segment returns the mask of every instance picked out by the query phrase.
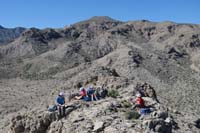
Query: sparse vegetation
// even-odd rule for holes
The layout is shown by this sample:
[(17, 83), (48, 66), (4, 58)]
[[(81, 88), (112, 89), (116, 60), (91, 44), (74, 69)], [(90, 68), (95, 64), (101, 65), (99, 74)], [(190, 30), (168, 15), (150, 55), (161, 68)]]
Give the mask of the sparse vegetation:
[(116, 97), (120, 95), (119, 94), (118, 90), (114, 89), (110, 89), (112, 90), (108, 90), (108, 95), (109, 97), (118, 98)]
[(23, 72), (27, 72), (32, 66), (33, 65), (29, 63), (27, 64), (23, 67)]
[(133, 110), (128, 110), (130, 111), (125, 112), (125, 118), (130, 120), (134, 120), (139, 118), (140, 116), (138, 112)]
[(131, 103), (129, 101), (125, 100), (123, 100), (122, 102), (121, 100), (122, 107), (127, 108), (131, 107)]
[[(126, 118), (128, 122), (133, 121), (140, 121), (138, 112), (130, 110), (131, 104), (126, 100), (122, 100), (130, 97), (136, 90), (133, 85), (138, 81), (147, 82), (153, 86), (158, 91), (161, 102), (164, 106), (169, 105), (173, 108), (181, 112), (172, 114), (182, 127), (181, 121), (187, 122), (187, 119), (179, 116), (185, 116), (184, 112), (188, 112), (193, 118), (199, 118), (195, 116), (200, 110), (199, 94), (200, 90), (199, 73), (199, 46), (200, 34), (199, 36), (200, 27), (196, 25), (194, 26), (186, 24), (177, 24), (169, 22), (157, 23), (147, 21), (127, 22), (121, 22), (108, 19), (104, 22), (104, 18), (99, 19), (98, 17), (90, 21), (69, 26), (63, 29), (59, 29), (54, 31), (49, 29), (27, 29), (19, 39), (13, 41), (6, 46), (0, 47), (0, 80), (0, 102), (0, 115), (3, 116), (13, 110), (20, 112), (23, 107), (28, 109), (43, 106), (45, 102), (53, 101), (58, 92), (62, 90), (67, 92), (70, 91), (78, 92), (78, 88), (82, 86), (86, 88), (90, 85), (108, 87), (108, 96), (114, 98), (106, 98), (90, 105), (86, 110), (98, 106), (95, 116), (99, 117), (104, 120), (104, 116), (108, 115), (109, 122), (101, 125), (107, 125), (112, 120), (120, 125), (124, 123)], [(154, 97), (154, 92), (147, 86), (142, 94), (146, 96)], [(84, 116), (83, 110), (79, 110), (80, 116)], [(95, 126), (92, 124), (88, 126), (93, 130)], [(75, 127), (80, 123), (75, 122)], [(60, 88), (60, 86), (66, 86), (66, 88)], [(104, 114), (103, 108), (107, 109)], [(120, 114), (124, 114), (123, 118)], [(200, 122), (197, 121), (198, 126)]]

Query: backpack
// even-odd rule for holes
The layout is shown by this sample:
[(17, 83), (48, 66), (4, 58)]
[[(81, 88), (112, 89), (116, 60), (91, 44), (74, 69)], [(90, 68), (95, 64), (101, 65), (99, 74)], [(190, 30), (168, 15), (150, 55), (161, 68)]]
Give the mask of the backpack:
[(100, 87), (98, 87), (96, 91), (94, 92), (96, 92), (96, 96), (99, 98), (105, 98), (107, 96), (108, 92), (108, 90)]
[(100, 96), (101, 98), (105, 98), (107, 96), (108, 92), (108, 90), (104, 89), (103, 88), (100, 92)]
[(57, 110), (57, 106), (55, 105), (51, 106), (49, 106), (48, 109), (49, 112), (53, 112)]

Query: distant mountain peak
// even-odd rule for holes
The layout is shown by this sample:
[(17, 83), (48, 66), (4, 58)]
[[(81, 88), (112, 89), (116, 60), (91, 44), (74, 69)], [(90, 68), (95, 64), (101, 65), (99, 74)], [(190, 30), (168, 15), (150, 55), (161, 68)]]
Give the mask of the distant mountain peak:
[(10, 42), (19, 37), (21, 34), (21, 33), (26, 29), (21, 27), (13, 28), (4, 28), (4, 27), (0, 25), (0, 45), (3, 44), (9, 43)]
[(95, 21), (118, 21), (110, 17), (106, 16), (95, 16), (93, 17), (88, 20)]
[(0, 29), (4, 29), (4, 27), (0, 25)]
[(80, 22), (73, 24), (75, 25), (79, 25), (86, 24), (94, 22), (98, 24), (104, 23), (107, 22), (111, 22), (115, 23), (118, 22), (116, 23), (120, 22), (122, 22), (111, 18), (107, 16), (95, 16), (86, 20), (84, 20)]

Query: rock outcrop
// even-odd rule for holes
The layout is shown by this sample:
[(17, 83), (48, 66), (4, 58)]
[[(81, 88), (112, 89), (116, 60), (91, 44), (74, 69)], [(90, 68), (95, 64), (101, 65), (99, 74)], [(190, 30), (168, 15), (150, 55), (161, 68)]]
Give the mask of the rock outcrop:
[[(146, 131), (159, 132), (170, 132), (174, 130), (178, 132), (196, 131), (199, 126), (198, 118), (199, 118), (200, 105), (199, 101), (200, 85), (199, 79), (200, 66), (199, 55), (200, 26), (193, 24), (180, 24), (172, 22), (164, 22), (158, 23), (145, 20), (136, 21), (122, 22), (106, 17), (93, 17), (93, 18), (59, 29), (38, 29), (34, 28), (28, 29), (17, 37), (12, 38), (10, 42), (5, 45), (0, 45), (0, 102), (0, 116), (5, 122), (8, 114), (25, 111), (29, 112), (34, 107), (43, 107), (50, 103), (56, 96), (59, 91), (63, 91), (77, 93), (80, 86), (88, 87), (92, 84), (108, 88), (108, 95), (116, 99), (107, 99), (94, 103), (82, 106), (68, 115), (67, 120), (55, 121), (50, 121), (50, 125), (44, 123), (45, 130), (49, 132), (57, 132), (55, 131), (69, 132), (73, 131), (78, 132), (127, 132), (131, 131), (140, 132)], [(126, 120), (125, 117), (129, 118), (138, 116), (135, 112), (131, 112), (127, 101), (136, 91), (140, 91), (146, 100), (155, 104), (158, 116), (150, 116), (150, 120), (144, 118), (144, 123), (139, 120)], [(22, 119), (18, 121), (15, 117), (12, 123), (17, 122), (17, 129), (14, 123), (11, 129), (19, 132), (27, 130), (25, 119), (22, 113)], [(0, 131), (4, 129), (0, 121)], [(135, 87), (138, 82), (143, 83)], [(123, 113), (129, 113), (123, 117)], [(0, 31), (5, 28), (0, 27)], [(85, 107), (90, 105), (90, 108)], [(34, 122), (39, 122), (39, 119)]]
[[(178, 132), (181, 125), (179, 125), (175, 122), (177, 121), (167, 109), (158, 103), (154, 105), (154, 110), (151, 114), (142, 115), (138, 118), (132, 116), (128, 118), (124, 116), (132, 107), (123, 106), (124, 103), (121, 98), (114, 99), (106, 97), (108, 98), (95, 102), (88, 103), (79, 101), (72, 101), (72, 103), (69, 103), (68, 107), (66, 110), (66, 117), (58, 120), (56, 112), (50, 113), (43, 110), (36, 110), (28, 112), (24, 114), (19, 114), (12, 118), (10, 126), (10, 132), (15, 133), (19, 133), (34, 132), (41, 133), (45, 132), (52, 133), (63, 132), (67, 133), (74, 132), (115, 132), (119, 133), (124, 132), (156, 132), (163, 133)], [(194, 131), (199, 129), (196, 128)]]

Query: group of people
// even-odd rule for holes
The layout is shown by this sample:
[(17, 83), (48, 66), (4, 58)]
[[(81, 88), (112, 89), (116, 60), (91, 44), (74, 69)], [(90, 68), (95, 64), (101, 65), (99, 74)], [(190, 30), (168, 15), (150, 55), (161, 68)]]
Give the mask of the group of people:
[(93, 87), (89, 87), (87, 90), (83, 87), (81, 87), (79, 91), (79, 96), (76, 96), (75, 99), (80, 100), (81, 99), (85, 101), (97, 101), (98, 99), (94, 88)]
[[(83, 87), (82, 86), (79, 90), (79, 94), (74, 97), (74, 99), (78, 100), (82, 100), (87, 102), (90, 101), (96, 101), (100, 99), (101, 98), (105, 98), (105, 97), (107, 94), (108, 93), (106, 89), (103, 89), (103, 92), (102, 90), (100, 95), (99, 93), (100, 93), (98, 89), (94, 89), (94, 87), (92, 86), (86, 89)], [(131, 99), (130, 103), (134, 103), (135, 106), (132, 108), (137, 110), (139, 114), (149, 113), (150, 111), (149, 107), (146, 106), (145, 103), (144, 99), (142, 98), (142, 94), (139, 92), (136, 93), (136, 97), (135, 99)], [(58, 96), (56, 98), (56, 108), (58, 111), (60, 117), (65, 116), (65, 94), (62, 92), (60, 92)]]
[[(98, 97), (97, 94), (98, 96), (97, 91), (93, 88), (95, 87), (90, 86), (92, 87), (90, 87), (87, 89), (86, 89), (83, 87), (82, 86), (79, 90), (79, 94), (73, 98), (77, 99), (75, 100), (82, 100), (87, 102), (90, 101), (96, 101), (100, 99), (99, 95)], [(57, 95), (55, 103), (58, 111), (58, 113), (60, 117), (65, 116), (65, 96), (64, 92), (60, 92), (58, 96)]]

